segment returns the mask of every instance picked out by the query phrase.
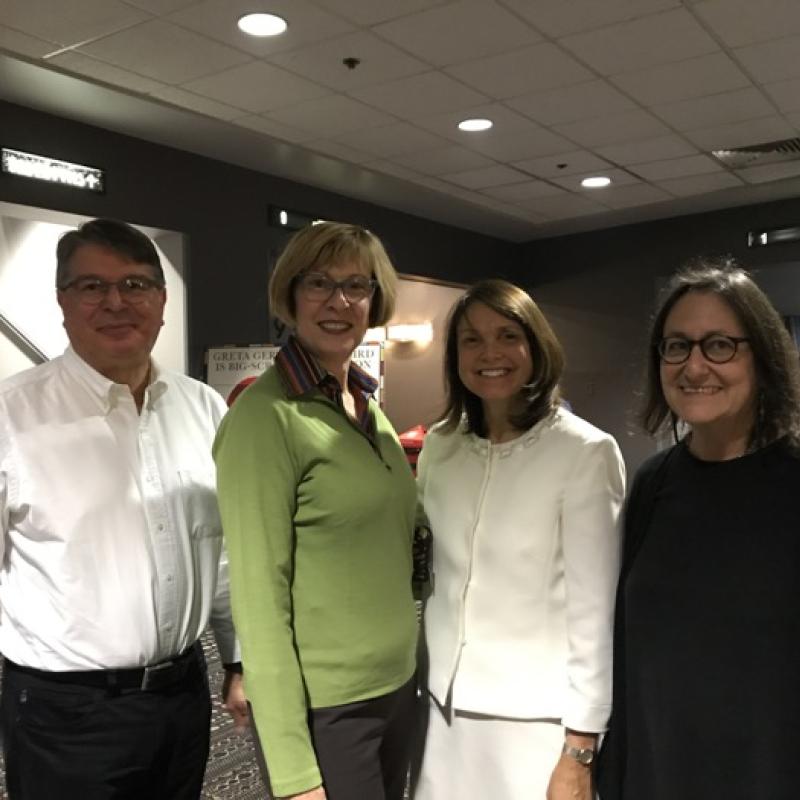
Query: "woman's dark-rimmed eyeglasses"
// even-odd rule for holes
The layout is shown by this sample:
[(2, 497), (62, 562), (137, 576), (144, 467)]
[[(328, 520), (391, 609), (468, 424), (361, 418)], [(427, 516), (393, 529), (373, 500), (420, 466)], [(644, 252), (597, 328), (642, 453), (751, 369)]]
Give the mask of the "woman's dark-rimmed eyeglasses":
[(377, 282), (362, 275), (353, 275), (341, 281), (336, 281), (322, 273), (309, 272), (298, 277), (297, 283), (304, 296), (310, 301), (321, 301), (328, 300), (337, 290), (341, 290), (344, 297), (349, 303), (357, 303), (371, 297), (375, 290)]
[(716, 364), (721, 364), (729, 362), (735, 357), (740, 343), (749, 341), (748, 337), (732, 337), (720, 334), (710, 334), (698, 340), (689, 339), (684, 337), (674, 336), (662, 338), (658, 345), (658, 352), (663, 362), (673, 365), (682, 364), (688, 360), (694, 347), (698, 345), (705, 359)]

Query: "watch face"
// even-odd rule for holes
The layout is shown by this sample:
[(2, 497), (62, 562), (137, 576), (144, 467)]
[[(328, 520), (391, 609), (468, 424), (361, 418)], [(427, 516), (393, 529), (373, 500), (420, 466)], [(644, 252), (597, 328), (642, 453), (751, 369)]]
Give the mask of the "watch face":
[(595, 752), (593, 748), (577, 748), (564, 744), (563, 752), (583, 765), (588, 766), (593, 763)]

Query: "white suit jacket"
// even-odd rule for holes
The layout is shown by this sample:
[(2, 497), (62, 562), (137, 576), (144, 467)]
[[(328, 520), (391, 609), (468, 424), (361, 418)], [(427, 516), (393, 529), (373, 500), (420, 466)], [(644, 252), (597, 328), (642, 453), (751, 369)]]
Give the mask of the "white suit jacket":
[(434, 587), (425, 612), (425, 629), (430, 660), (429, 691), (443, 705), (451, 689), (453, 708), (487, 715), (523, 719), (555, 718), (576, 731), (603, 732), (610, 712), (611, 694), (613, 608), (619, 561), (619, 519), (624, 493), (624, 465), (614, 438), (561, 408), (512, 442), (495, 444), (463, 431), (445, 434), (433, 429), (427, 438), (418, 464), (420, 497), (434, 536)]

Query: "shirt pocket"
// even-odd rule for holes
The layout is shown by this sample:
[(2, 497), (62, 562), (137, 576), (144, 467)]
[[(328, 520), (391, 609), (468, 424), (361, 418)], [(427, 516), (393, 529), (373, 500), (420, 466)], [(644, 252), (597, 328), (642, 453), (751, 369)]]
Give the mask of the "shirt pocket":
[(222, 527), (216, 497), (215, 475), (213, 471), (203, 470), (179, 470), (180, 503), (188, 533), (193, 539), (216, 538), (222, 538)]

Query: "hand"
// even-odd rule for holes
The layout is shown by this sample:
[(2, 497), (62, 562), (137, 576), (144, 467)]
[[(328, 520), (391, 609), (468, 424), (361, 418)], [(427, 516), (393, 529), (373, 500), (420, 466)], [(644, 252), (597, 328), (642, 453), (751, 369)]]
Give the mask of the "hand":
[(562, 755), (551, 775), (546, 795), (546, 800), (592, 800), (592, 777), (590, 768), (579, 763), (568, 755)]
[(319, 787), (302, 793), (276, 798), (276, 800), (326, 800), (326, 794), (323, 787), (319, 785)]
[(242, 675), (233, 671), (225, 670), (221, 693), (223, 705), (233, 719), (235, 733), (241, 733), (248, 727), (250, 716), (246, 697), (243, 685)]

